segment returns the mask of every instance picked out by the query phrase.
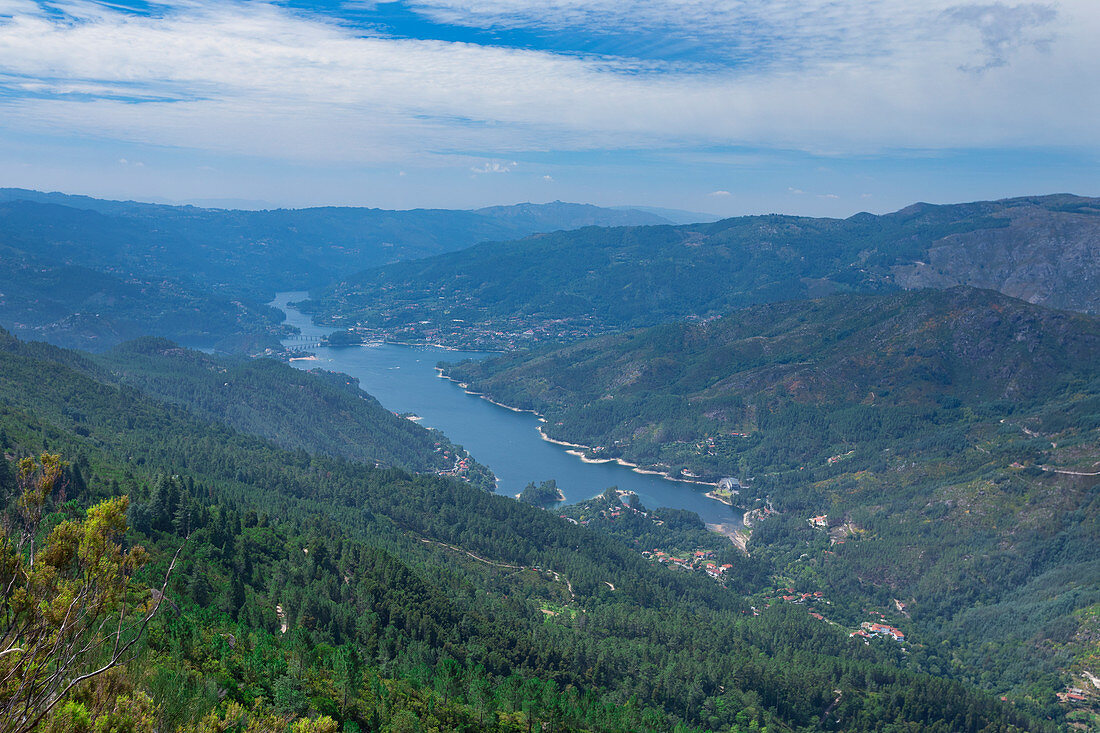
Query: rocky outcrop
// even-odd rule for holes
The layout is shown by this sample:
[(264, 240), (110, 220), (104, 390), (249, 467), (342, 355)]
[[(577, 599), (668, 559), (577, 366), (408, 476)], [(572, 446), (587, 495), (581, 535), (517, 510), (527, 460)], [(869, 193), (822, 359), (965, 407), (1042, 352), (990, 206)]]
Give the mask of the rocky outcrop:
[(1035, 304), (1089, 313), (1100, 313), (1100, 200), (1075, 198), (1060, 206), (1043, 205), (1047, 200), (1023, 200), (992, 215), (996, 219), (1008, 220), (1007, 226), (981, 229), (947, 236), (931, 244), (924, 260), (895, 266), (892, 271), (895, 282), (905, 288), (935, 287), (940, 288), (962, 285), (994, 290)]

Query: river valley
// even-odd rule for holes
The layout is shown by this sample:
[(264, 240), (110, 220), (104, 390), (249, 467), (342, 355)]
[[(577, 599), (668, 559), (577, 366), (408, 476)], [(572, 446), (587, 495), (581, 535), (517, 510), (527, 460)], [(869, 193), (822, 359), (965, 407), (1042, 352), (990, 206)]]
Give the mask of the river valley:
[[(709, 525), (721, 525), (727, 533), (741, 525), (740, 512), (705, 496), (708, 486), (672, 481), (653, 474), (642, 474), (616, 463), (589, 463), (567, 452), (567, 447), (544, 440), (538, 431), (539, 419), (532, 414), (497, 405), (469, 392), (439, 374), (437, 363), (483, 358), (490, 354), (449, 350), (440, 348), (383, 343), (348, 347), (308, 347), (315, 358), (291, 360), (294, 366), (304, 369), (321, 368), (345, 373), (359, 379), (361, 388), (394, 412), (416, 414), (421, 425), (441, 430), (454, 442), (468, 449), (478, 461), (489, 466), (498, 478), (498, 493), (515, 496), (527, 483), (555, 479), (569, 504), (601, 494), (609, 485), (636, 492), (645, 506), (680, 508), (696, 512)], [(299, 328), (303, 336), (320, 338), (330, 332), (313, 324), (308, 317), (287, 304), (307, 298), (304, 292), (279, 293), (271, 305), (287, 313), (287, 323)], [(308, 339), (285, 342), (293, 347), (308, 343)]]

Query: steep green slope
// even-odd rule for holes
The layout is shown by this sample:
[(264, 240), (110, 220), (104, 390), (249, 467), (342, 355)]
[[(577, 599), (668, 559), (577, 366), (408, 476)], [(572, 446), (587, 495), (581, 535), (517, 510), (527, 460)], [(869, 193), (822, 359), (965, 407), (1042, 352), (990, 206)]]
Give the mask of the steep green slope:
[(0, 439), (6, 454), (23, 455), (50, 448), (74, 460), (65, 494), (56, 505), (56, 520), (107, 494), (129, 493), (134, 540), (149, 544), (156, 560), (149, 576), (163, 568), (170, 550), (188, 538), (169, 592), (170, 606), (150, 631), (145, 653), (108, 688), (88, 688), (82, 704), (91, 710), (129, 689), (150, 697), (168, 730), (209, 714), (296, 717), (321, 713), (371, 730), (413, 722), (467, 729), (668, 730), (674, 727), (749, 730), (752, 726), (953, 730), (1043, 730), (1040, 721), (959, 683), (904, 669), (905, 660), (886, 650), (853, 642), (845, 634), (783, 607), (753, 618), (742, 599), (707, 579), (651, 566), (626, 547), (531, 507), (451, 481), (290, 452), (89, 376), (68, 366), (83, 357), (5, 338), (0, 345)]
[(404, 468), (413, 471), (445, 472), (453, 470), (457, 456), (465, 456), (470, 467), (466, 474), (477, 485), (491, 490), (495, 482), (491, 473), (439, 432), (423, 428), (384, 409), (373, 397), (358, 389), (358, 380), (343, 374), (317, 370), (305, 372), (273, 360), (218, 357), (184, 349), (164, 339), (146, 338), (126, 343), (90, 360), (103, 368), (105, 377), (134, 387), (158, 399), (180, 405), (202, 418), (222, 422), (239, 431), (269, 439), (287, 449), (341, 456), (356, 461)]
[(462, 252), (376, 268), (314, 293), (311, 310), (322, 322), (375, 329), (390, 337), (431, 339), (469, 346), (513, 347), (543, 340), (562, 340), (689, 317), (709, 318), (746, 305), (850, 291), (875, 292), (923, 283), (939, 286), (975, 284), (1053, 306), (1089, 312), (1100, 310), (1096, 272), (1100, 271), (1100, 210), (1095, 201), (1067, 195), (943, 206), (920, 204), (883, 216), (861, 214), (842, 220), (771, 215), (730, 219), (703, 225), (595, 229), (541, 235), (515, 242), (481, 245)]
[(968, 679), (1051, 704), (1081, 643), (1070, 645), (1100, 592), (1100, 318), (1040, 308), (993, 292), (957, 288), (872, 296), (846, 296), (752, 307), (712, 322), (666, 326), (453, 367), (450, 375), (502, 402), (543, 412), (548, 436), (595, 446), (592, 457), (619, 457), (676, 472), (739, 477), (743, 484), (731, 500), (751, 512), (750, 553), (771, 565), (779, 586), (831, 594), (835, 620), (851, 625), (885, 614), (925, 645), (920, 661), (931, 670), (951, 670)]
[(988, 291), (957, 288), (874, 296), (848, 295), (751, 307), (714, 321), (667, 325), (530, 353), (519, 353), (453, 366), (448, 374), (505, 403), (537, 411), (549, 419), (544, 431), (554, 438), (609, 448), (632, 460), (671, 463), (713, 476), (797, 468), (855, 448), (874, 451), (877, 442), (905, 440), (933, 425), (943, 428), (968, 419), (975, 407), (989, 404), (1006, 413), (1059, 393), (1077, 381), (1096, 379), (1100, 372), (1100, 320), (1041, 308)]

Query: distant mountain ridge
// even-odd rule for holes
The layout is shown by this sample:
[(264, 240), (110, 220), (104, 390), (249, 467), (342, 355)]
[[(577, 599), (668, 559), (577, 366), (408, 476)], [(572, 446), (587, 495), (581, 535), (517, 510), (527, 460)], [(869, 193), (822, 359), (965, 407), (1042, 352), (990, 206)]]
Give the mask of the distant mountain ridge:
[(1100, 313), (1100, 199), (1060, 195), (970, 205), (985, 214), (1009, 221), (1007, 225), (951, 234), (926, 249), (926, 260), (894, 265), (891, 271), (895, 282), (902, 287), (948, 287), (962, 284), (995, 290), (1033, 303), (1089, 313)]
[(625, 207), (605, 208), (589, 204), (581, 204), (556, 201), (546, 204), (523, 203), (505, 206), (494, 206), (475, 209), (474, 213), (537, 231), (552, 231), (558, 229), (575, 229), (587, 226), (630, 226), (671, 224), (672, 220), (658, 213), (646, 209)]
[[(537, 219), (544, 223), (559, 225), (564, 228), (575, 228), (592, 225), (600, 226), (662, 224), (672, 223), (671, 219), (658, 213), (663, 211), (673, 215), (688, 215), (692, 213), (673, 209), (628, 206), (602, 207), (590, 204), (564, 202), (559, 200), (542, 204), (525, 202), (509, 205), (486, 206), (475, 209), (441, 209), (423, 208), (390, 210), (363, 206), (320, 206), (295, 208), (281, 207), (247, 199), (205, 199), (199, 204), (103, 199), (84, 195), (0, 187), (0, 202), (25, 201), (54, 204), (109, 214), (129, 214), (159, 210), (195, 210), (217, 212), (302, 212), (324, 209), (367, 212), (404, 213), (427, 212), (471, 212), (490, 218), (529, 220)], [(248, 206), (237, 207), (234, 203)]]
[(821, 296), (839, 292), (880, 292), (914, 287), (967, 285), (992, 289), (1048, 306), (1092, 313), (1100, 312), (1100, 200), (1063, 194), (954, 205), (917, 204), (888, 215), (858, 214), (843, 220), (774, 215), (733, 218), (709, 224), (584, 229), (533, 236), (508, 243), (486, 243), (461, 252), (374, 268), (316, 293), (312, 310), (326, 321), (395, 328), (407, 322), (449, 323), (455, 319), (482, 325), (485, 332), (508, 330), (508, 320), (518, 313), (530, 316), (523, 329), (565, 320), (567, 328), (620, 329), (691, 317), (711, 317), (751, 304)]
[(673, 224), (688, 224), (702, 222), (713, 222), (724, 218), (715, 214), (660, 207), (646, 206), (614, 207), (618, 209), (648, 212), (667, 219)]
[(70, 264), (185, 280), (235, 297), (264, 298), (277, 290), (310, 288), (370, 266), (454, 251), (482, 241), (512, 239), (534, 233), (583, 227), (661, 224), (669, 221), (653, 214), (560, 202), (491, 207), (474, 211), (436, 209), (392, 210), (350, 207), (261, 210), (230, 210), (102, 200), (89, 197), (15, 189), (0, 189), (0, 243), (20, 248), (31, 255), (49, 257)]
[[(91, 197), (0, 188), (0, 246), (5, 254), (0, 267), (0, 323), (25, 338), (42, 339), (70, 347), (100, 350), (142, 335), (162, 335), (190, 346), (235, 342), (260, 347), (273, 344), (278, 317), (261, 306), (278, 290), (312, 288), (368, 266), (451, 251), (490, 239), (510, 239), (535, 232), (598, 224), (655, 224), (666, 220), (652, 214), (614, 210), (579, 204), (526, 204), (473, 211), (427, 210), (398, 211), (332, 207), (297, 210), (241, 211), (95, 199)], [(152, 305), (139, 304), (136, 294), (148, 294)]]

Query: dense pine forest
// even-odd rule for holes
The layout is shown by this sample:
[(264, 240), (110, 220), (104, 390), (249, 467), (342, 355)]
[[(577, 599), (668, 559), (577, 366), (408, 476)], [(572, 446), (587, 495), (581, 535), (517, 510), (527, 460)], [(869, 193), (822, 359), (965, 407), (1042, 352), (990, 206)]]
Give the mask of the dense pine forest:
[[(866, 618), (884, 619), (906, 631), (912, 657), (934, 673), (946, 673), (1041, 705), (1090, 686), (1086, 672), (1095, 659), (1096, 610), (1100, 597), (1100, 511), (1096, 489), (1100, 482), (1100, 326), (1094, 317), (1044, 309), (993, 292), (962, 289), (870, 296), (842, 296), (753, 307), (714, 321), (664, 326), (450, 367), (450, 374), (496, 400), (545, 414), (544, 432), (560, 440), (591, 445), (590, 459), (619, 457), (676, 474), (739, 480), (723, 497), (744, 511), (748, 528), (737, 535), (752, 557), (768, 565), (775, 586), (825, 595), (832, 607), (815, 611), (854, 630)], [(691, 550), (687, 541), (654, 543), (652, 522), (625, 512), (611, 521), (600, 515), (591, 525), (607, 532), (645, 537), (638, 550)], [(753, 600), (759, 608), (778, 597), (757, 589)]]
[[(126, 608), (139, 617), (157, 602), (167, 572), (163, 602), (117, 667), (81, 682), (42, 717), (42, 730), (623, 730), (716, 729), (1043, 730), (1056, 708), (1003, 702), (945, 670), (933, 674), (887, 643), (867, 644), (795, 607), (778, 604), (755, 615), (749, 594), (699, 575), (657, 567), (620, 539), (455, 480), (287, 449), (114, 382), (83, 356), (5, 336), (0, 357), (0, 419), (6, 516), (3, 551), (5, 586), (47, 604), (101, 580), (104, 558), (117, 559), (119, 591), (104, 596), (106, 616)], [(56, 635), (58, 618), (17, 603), (6, 610), (5, 652), (14, 648), (11, 626), (33, 621)], [(40, 662), (15, 651), (0, 657), (6, 689), (18, 703), (14, 680), (29, 679)], [(66, 665), (66, 682), (103, 661), (103, 644)], [(748, 584), (763, 572), (758, 559), (735, 556), (731, 574)], [(19, 716), (9, 718), (9, 730), (20, 730)]]
[(127, 343), (102, 354), (87, 356), (87, 361), (101, 368), (96, 377), (132, 386), (158, 399), (185, 407), (197, 415), (270, 440), (285, 448), (332, 455), (381, 466), (395, 466), (413, 471), (452, 472), (458, 457), (469, 465), (462, 475), (484, 489), (493, 490), (493, 474), (439, 431), (427, 431), (383, 408), (374, 398), (359, 389), (358, 379), (316, 368), (306, 373), (274, 360), (210, 355), (182, 348), (168, 340), (148, 337)]

